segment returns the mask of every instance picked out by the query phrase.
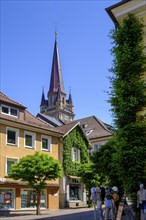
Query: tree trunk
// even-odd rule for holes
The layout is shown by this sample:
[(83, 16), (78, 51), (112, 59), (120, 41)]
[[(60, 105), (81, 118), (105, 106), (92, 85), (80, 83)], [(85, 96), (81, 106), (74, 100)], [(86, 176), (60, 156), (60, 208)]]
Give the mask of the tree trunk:
[(41, 214), (40, 211), (40, 203), (41, 195), (41, 191), (39, 190), (36, 191), (37, 199), (37, 201), (36, 208), (37, 206), (36, 215), (40, 215)]

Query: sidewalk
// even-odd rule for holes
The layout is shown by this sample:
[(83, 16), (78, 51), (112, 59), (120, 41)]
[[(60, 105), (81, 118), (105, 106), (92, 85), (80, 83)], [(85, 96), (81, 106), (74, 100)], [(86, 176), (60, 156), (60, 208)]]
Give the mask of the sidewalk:
[[(29, 220), (40, 219), (38, 220), (45, 219), (55, 219), (55, 217), (60, 219), (64, 218), (62, 217), (64, 216), (72, 214), (79, 214), (83, 212), (93, 212), (93, 208), (72, 208), (74, 209), (69, 209), (51, 210), (52, 211), (46, 210), (41, 210), (41, 215), (36, 215), (36, 211), (14, 211), (8, 212), (4, 211), (0, 212), (0, 220)], [(58, 218), (57, 217), (58, 215)]]
[(121, 220), (135, 220), (136, 219), (133, 212), (131, 210), (129, 205), (128, 204), (126, 205), (125, 203), (124, 208), (124, 210), (122, 215)]
[[(73, 208), (71, 209), (63, 209), (50, 211), (48, 210), (43, 210), (41, 211), (41, 215), (36, 215), (36, 211), (22, 211), (0, 212), (0, 220), (35, 220), (33, 219), (41, 220), (45, 219), (45, 220), (49, 219), (58, 220), (70, 219), (74, 220), (77, 219), (82, 220), (83, 218), (83, 212), (85, 216), (85, 218), (83, 219), (89, 220), (93, 220), (93, 208)], [(135, 220), (135, 218), (131, 211), (129, 206), (128, 205), (124, 205), (124, 211), (122, 215), (120, 220)], [(64, 217), (68, 215), (72, 215), (72, 218), (66, 218)]]

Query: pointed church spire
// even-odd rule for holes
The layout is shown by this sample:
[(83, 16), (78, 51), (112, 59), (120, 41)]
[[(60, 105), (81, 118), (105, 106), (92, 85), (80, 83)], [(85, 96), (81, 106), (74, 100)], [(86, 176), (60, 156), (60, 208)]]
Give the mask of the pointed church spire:
[(42, 90), (42, 95), (41, 102), (40, 106), (45, 106), (46, 104), (46, 102), (44, 92), (44, 86)]
[(52, 65), (50, 81), (50, 85), (47, 97), (49, 99), (45, 100), (44, 92), (43, 90), (41, 104), (40, 108), (40, 112), (46, 115), (48, 115), (55, 118), (60, 120), (65, 123), (67, 123), (73, 120), (74, 118), (74, 107), (72, 103), (72, 99), (71, 92), (70, 92), (68, 101), (66, 98), (66, 93), (64, 87), (62, 74), (59, 56), (57, 41), (57, 32), (55, 32), (55, 41), (54, 48)]
[(52, 68), (51, 72), (50, 85), (49, 92), (47, 93), (51, 93), (58, 92), (58, 85), (60, 85), (60, 92), (64, 93), (65, 94), (66, 94), (65, 91), (64, 87), (62, 74), (60, 61), (58, 48), (57, 39), (57, 32), (55, 32), (55, 38), (54, 51), (53, 55)]
[(69, 96), (68, 103), (71, 105), (73, 105), (72, 97), (71, 92), (71, 86), (69, 92)]

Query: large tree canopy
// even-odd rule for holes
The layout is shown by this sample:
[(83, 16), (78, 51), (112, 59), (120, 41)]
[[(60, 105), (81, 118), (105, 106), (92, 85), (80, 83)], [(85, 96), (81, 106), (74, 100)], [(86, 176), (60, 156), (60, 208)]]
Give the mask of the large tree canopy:
[(137, 190), (140, 182), (143, 182), (146, 176), (145, 170), (146, 164), (146, 125), (145, 116), (142, 112), (146, 106), (146, 89), (144, 80), (144, 76), (146, 69), (146, 57), (144, 53), (144, 43), (143, 39), (144, 29), (143, 22), (136, 17), (132, 14), (129, 14), (117, 28), (112, 33), (111, 37), (113, 41), (112, 55), (114, 56), (112, 72), (111, 82), (112, 88), (109, 102), (111, 103), (114, 120), (116, 129), (117, 127), (117, 132), (115, 133), (117, 142), (116, 143), (117, 173), (119, 177), (123, 184), (125, 190), (130, 193), (138, 191)]
[(8, 174), (9, 176), (10, 177), (16, 180), (21, 180), (28, 183), (26, 184), (31, 188), (36, 190), (37, 198), (37, 213), (35, 214), (40, 214), (40, 196), (41, 190), (45, 188), (47, 183), (46, 184), (46, 180), (54, 180), (60, 177), (61, 177), (62, 168), (61, 165), (58, 160), (57, 160), (52, 157), (50, 157), (46, 154), (40, 154), (37, 152), (33, 155), (28, 155), (26, 156), (21, 158), (19, 162), (12, 165), (10, 173)]
[(113, 61), (113, 66), (111, 70), (112, 75), (110, 79), (111, 84), (111, 88), (109, 100), (114, 121), (115, 129), (112, 140), (111, 140), (97, 151), (93, 158), (93, 162), (97, 168), (100, 167), (99, 172), (107, 176), (111, 183), (117, 184), (129, 194), (135, 203), (136, 195), (140, 183), (146, 181), (146, 123), (145, 116), (143, 111), (146, 107), (146, 88), (144, 80), (144, 74), (146, 74), (146, 57), (144, 53), (144, 43), (143, 39), (144, 29), (143, 22), (132, 14), (129, 14), (117, 28), (111, 32), (111, 37), (113, 45), (112, 49)]
[(123, 20), (122, 24), (117, 27), (117, 29), (113, 30), (111, 37), (113, 42), (112, 54), (114, 58), (113, 62), (113, 66), (111, 69), (112, 74), (111, 81), (112, 87), (111, 96), (109, 101), (112, 106), (112, 110), (115, 121), (115, 125), (116, 125), (118, 129), (122, 128), (128, 124), (132, 123), (137, 122), (137, 115), (138, 111), (142, 111), (145, 106), (146, 108), (146, 99), (144, 78), (143, 77), (146, 70), (146, 58), (143, 51), (144, 47), (143, 34), (144, 34), (143, 29), (143, 23), (137, 18), (133, 14), (129, 14), (127, 18)]

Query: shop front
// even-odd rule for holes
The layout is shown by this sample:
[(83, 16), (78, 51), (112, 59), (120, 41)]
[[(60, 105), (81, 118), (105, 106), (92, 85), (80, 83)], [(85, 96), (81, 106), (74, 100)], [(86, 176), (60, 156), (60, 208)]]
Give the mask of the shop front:
[(80, 179), (78, 177), (74, 176), (68, 176), (66, 180), (67, 199), (67, 206), (70, 207), (82, 207), (86, 206), (86, 191), (83, 184), (81, 182), (80, 184)]
[(15, 207), (15, 190), (11, 188), (0, 188), (0, 210), (5, 210), (14, 209)]
[[(0, 184), (0, 211), (7, 210), (36, 210), (37, 198), (36, 191), (32, 189), (29, 189), (26, 185), (14, 184), (10, 183), (12, 184), (4, 183), (6, 184)], [(41, 192), (41, 196), (40, 203), (41, 209), (59, 209), (59, 187), (57, 186), (47, 186), (46, 189), (42, 190)]]

